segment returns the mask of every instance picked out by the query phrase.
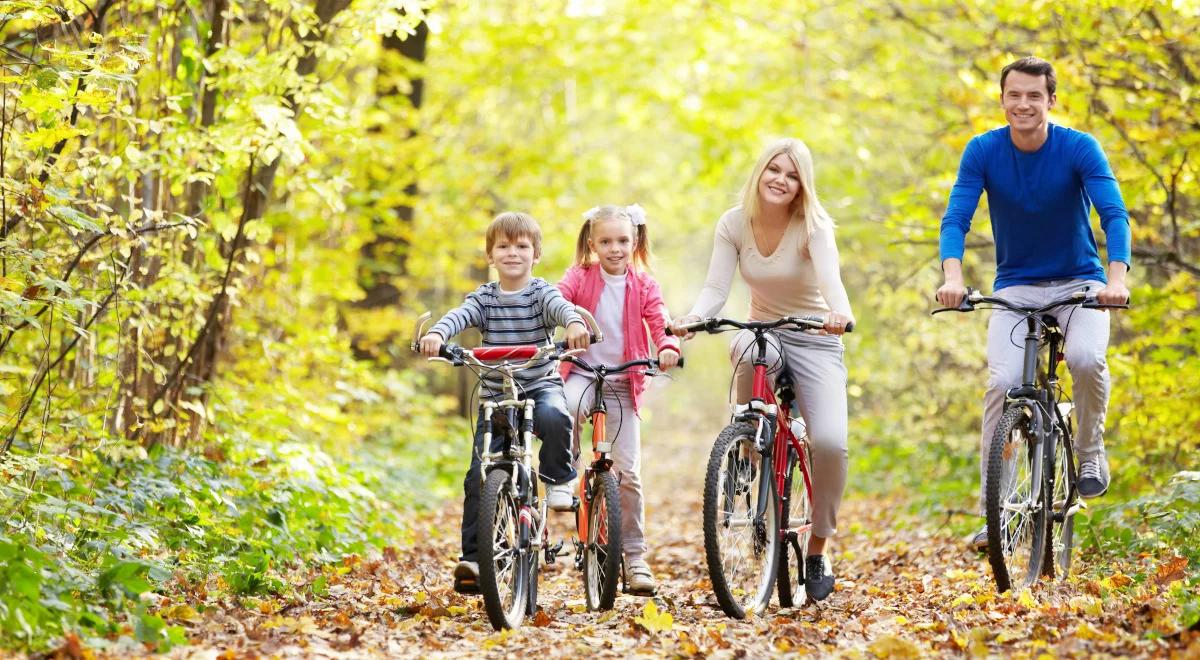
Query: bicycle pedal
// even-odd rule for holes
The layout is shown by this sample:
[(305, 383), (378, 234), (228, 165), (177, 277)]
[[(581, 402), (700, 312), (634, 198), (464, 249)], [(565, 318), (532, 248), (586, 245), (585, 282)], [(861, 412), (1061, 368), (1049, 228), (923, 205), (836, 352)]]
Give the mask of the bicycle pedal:
[(572, 511), (576, 511), (576, 512), (580, 510), (581, 502), (579, 496), (572, 496)]

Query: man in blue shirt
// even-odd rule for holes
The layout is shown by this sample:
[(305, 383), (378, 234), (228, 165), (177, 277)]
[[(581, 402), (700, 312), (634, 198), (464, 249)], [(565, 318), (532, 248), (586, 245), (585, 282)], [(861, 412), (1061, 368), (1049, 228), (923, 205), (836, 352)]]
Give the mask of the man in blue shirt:
[[(1028, 56), (1005, 67), (1001, 75), (1001, 102), (1008, 125), (973, 137), (965, 150), (941, 225), (940, 250), (945, 281), (936, 293), (938, 302), (948, 307), (957, 307), (965, 295), (961, 264), (965, 239), (981, 193), (986, 190), (998, 265), (993, 294), (1019, 305), (1042, 305), (1088, 286), (1102, 304), (1126, 303), (1130, 294), (1125, 281), (1130, 261), (1130, 224), (1117, 182), (1097, 141), (1091, 135), (1048, 122), (1048, 113), (1055, 103), (1056, 79), (1052, 65), (1043, 60)], [(1064, 353), (1073, 380), (1077, 422), (1075, 446), (1080, 463), (1079, 493), (1087, 499), (1105, 494), (1110, 474), (1102, 438), (1110, 385), (1105, 354), (1109, 336), (1108, 312), (1071, 306), (1053, 311), (1066, 337)], [(992, 435), (1003, 410), (1006, 390), (1021, 384), (1024, 324), (1015, 312), (996, 310), (989, 321), (988, 340), (989, 381), (985, 396), (981, 448), (981, 485)], [(1107, 240), (1107, 275), (1102, 264), (1089, 217), (1094, 204)], [(971, 539), (974, 548), (986, 548), (986, 528)]]

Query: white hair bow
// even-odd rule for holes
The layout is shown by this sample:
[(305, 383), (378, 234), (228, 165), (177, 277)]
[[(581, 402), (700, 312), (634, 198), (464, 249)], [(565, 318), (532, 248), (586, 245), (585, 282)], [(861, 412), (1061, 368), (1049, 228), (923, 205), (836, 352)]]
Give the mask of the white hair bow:
[(646, 224), (646, 217), (645, 210), (640, 205), (635, 203), (625, 207), (624, 210), (630, 219), (633, 225), (637, 226)]
[[(646, 224), (646, 216), (645, 211), (640, 205), (635, 203), (624, 207), (618, 207), (620, 213), (628, 217), (633, 225), (637, 226)], [(595, 219), (601, 210), (601, 207), (595, 206), (584, 212), (582, 217), (586, 220), (591, 221)]]

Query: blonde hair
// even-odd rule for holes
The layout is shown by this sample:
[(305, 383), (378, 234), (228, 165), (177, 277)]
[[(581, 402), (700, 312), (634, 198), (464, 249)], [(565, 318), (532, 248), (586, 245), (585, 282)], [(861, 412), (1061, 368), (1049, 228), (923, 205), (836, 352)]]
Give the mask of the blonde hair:
[(490, 255), (498, 238), (502, 236), (510, 240), (522, 238), (527, 238), (532, 242), (535, 258), (541, 258), (542, 235), (539, 225), (531, 215), (521, 212), (510, 211), (501, 213), (494, 218), (487, 228), (485, 246), (486, 253)]
[(576, 248), (575, 265), (587, 268), (592, 265), (592, 252), (589, 242), (593, 225), (600, 222), (610, 220), (624, 220), (630, 223), (633, 231), (634, 245), (630, 261), (643, 270), (649, 272), (652, 258), (647, 230), (643, 214), (642, 223), (634, 223), (634, 216), (630, 211), (630, 207), (611, 205), (604, 205), (591, 210), (585, 214), (585, 220), (577, 237)]
[(803, 226), (798, 248), (802, 252), (806, 252), (808, 242), (816, 229), (833, 228), (834, 222), (819, 201), (815, 187), (814, 168), (811, 153), (803, 142), (794, 138), (783, 138), (769, 144), (760, 157), (740, 193), (742, 210), (747, 223), (760, 215), (759, 183), (769, 163), (780, 154), (786, 153), (796, 168), (800, 179), (800, 188), (789, 207), (789, 222), (800, 222)]

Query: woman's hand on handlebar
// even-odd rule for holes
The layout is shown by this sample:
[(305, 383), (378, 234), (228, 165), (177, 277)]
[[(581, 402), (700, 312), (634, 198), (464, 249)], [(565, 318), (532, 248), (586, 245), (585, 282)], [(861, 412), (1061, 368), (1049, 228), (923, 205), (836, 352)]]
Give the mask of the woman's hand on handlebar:
[(435, 333), (428, 333), (421, 338), (419, 344), (420, 353), (428, 358), (438, 357), (441, 349), (445, 342), (441, 336)]
[(570, 349), (586, 349), (590, 346), (591, 340), (591, 335), (585, 324), (581, 322), (574, 322), (567, 325), (565, 332), (564, 339)]
[(673, 320), (671, 324), (671, 330), (672, 334), (682, 337), (686, 340), (692, 339), (696, 334), (692, 331), (683, 330), (682, 326), (697, 322), (701, 320), (699, 316), (689, 314), (678, 319)]
[(664, 372), (665, 372), (678, 365), (680, 358), (679, 353), (671, 349), (664, 349), (658, 352), (658, 360), (659, 368)]
[(824, 330), (830, 334), (841, 335), (854, 325), (854, 319), (847, 315), (837, 312), (831, 312), (825, 316)]

